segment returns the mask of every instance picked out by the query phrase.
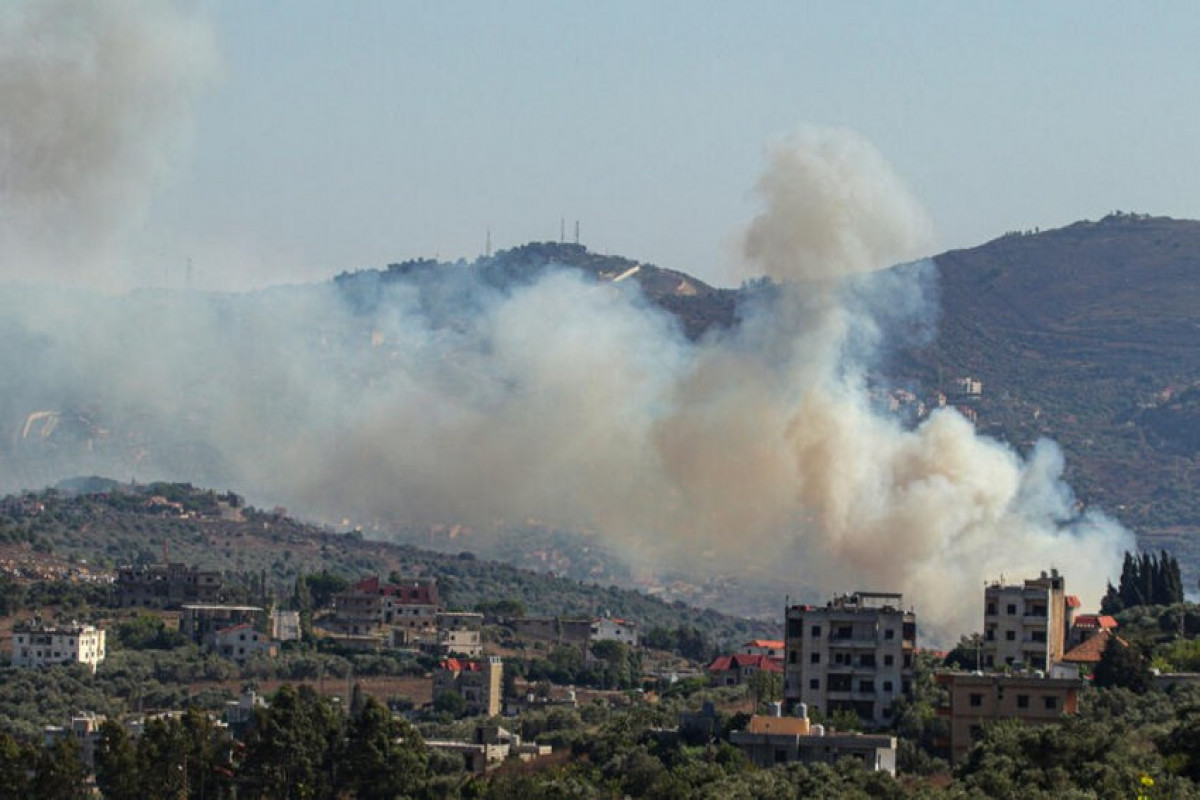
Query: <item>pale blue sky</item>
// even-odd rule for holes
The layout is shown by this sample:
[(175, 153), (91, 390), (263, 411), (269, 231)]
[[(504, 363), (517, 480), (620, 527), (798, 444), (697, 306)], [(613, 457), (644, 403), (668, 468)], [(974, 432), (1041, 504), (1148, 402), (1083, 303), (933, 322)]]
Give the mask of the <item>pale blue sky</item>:
[(482, 251), (489, 226), (495, 248), (559, 236), (560, 219), (580, 220), (584, 244), (724, 283), (736, 258), (735, 236), (755, 210), (751, 189), (762, 168), (764, 143), (806, 124), (851, 128), (873, 142), (931, 212), (939, 249), (976, 244), (1011, 229), (1056, 226), (1116, 209), (1200, 218), (1200, 3), (893, 3), (511, 2), (211, 2), (203, 5), (215, 27), (224, 67), (197, 106), (194, 136), (147, 219), (138, 258), (180, 264), (193, 257), (198, 283), (229, 285), (312, 279), (418, 256), (473, 257)]

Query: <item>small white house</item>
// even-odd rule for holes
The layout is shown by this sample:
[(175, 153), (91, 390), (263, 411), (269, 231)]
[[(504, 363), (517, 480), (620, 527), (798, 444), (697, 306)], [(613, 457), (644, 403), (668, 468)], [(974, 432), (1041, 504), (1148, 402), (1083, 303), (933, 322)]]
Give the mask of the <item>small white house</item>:
[(97, 665), (104, 660), (106, 653), (106, 632), (91, 625), (82, 625), (75, 623), (65, 626), (55, 626), (33, 623), (27, 626), (14, 628), (12, 662), (15, 667), (40, 667), (55, 664), (80, 663), (87, 664), (94, 673)]
[(631, 647), (638, 647), (638, 630), (635, 622), (618, 618), (606, 617), (599, 617), (592, 620), (590, 640), (593, 642), (610, 640), (623, 642)]
[(219, 655), (240, 662), (244, 662), (258, 653), (263, 652), (274, 655), (274, 645), (270, 638), (255, 629), (248, 622), (216, 631), (212, 636), (212, 647)]

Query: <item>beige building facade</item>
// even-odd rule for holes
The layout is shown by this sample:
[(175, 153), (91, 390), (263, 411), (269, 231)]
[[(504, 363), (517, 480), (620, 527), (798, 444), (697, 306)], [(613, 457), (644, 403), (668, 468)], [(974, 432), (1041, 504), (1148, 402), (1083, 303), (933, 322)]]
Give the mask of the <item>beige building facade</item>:
[(953, 672), (936, 674), (936, 681), (948, 690), (948, 702), (938, 713), (949, 722), (949, 740), (946, 744), (953, 763), (959, 763), (979, 737), (986, 722), (1004, 719), (1017, 719), (1030, 724), (1055, 722), (1076, 713), (1078, 693), (1083, 684), (1079, 679), (1059, 679), (1036, 676)]
[(824, 606), (796, 605), (787, 609), (785, 638), (784, 699), (790, 709), (803, 702), (810, 710), (830, 715), (839, 711), (851, 711), (869, 726), (884, 726), (892, 719), (894, 701), (911, 689), (914, 650), (916, 645), (916, 621), (914, 613), (903, 608), (901, 594), (861, 592), (839, 596)]
[(1065, 580), (1056, 569), (1020, 584), (1006, 585), (998, 581), (985, 587), (984, 639), (981, 649), (982, 669), (1040, 670), (1048, 673), (1054, 663), (1062, 659), (1071, 622), (1073, 607), (1079, 602), (1065, 593)]

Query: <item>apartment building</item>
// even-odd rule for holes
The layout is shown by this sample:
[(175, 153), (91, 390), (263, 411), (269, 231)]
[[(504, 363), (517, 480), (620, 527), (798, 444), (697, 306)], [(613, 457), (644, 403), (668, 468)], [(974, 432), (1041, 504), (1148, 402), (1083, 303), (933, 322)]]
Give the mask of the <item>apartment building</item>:
[(174, 608), (186, 603), (211, 603), (220, 601), (222, 590), (222, 577), (218, 571), (205, 571), (182, 563), (143, 564), (118, 568), (116, 582), (117, 602), (120, 607), (165, 608)]
[(106, 632), (93, 626), (75, 623), (59, 626), (33, 622), (13, 627), (12, 664), (18, 667), (41, 667), (58, 664), (82, 663), (88, 665), (93, 673), (106, 656)]
[(416, 639), (426, 635), (432, 637), (436, 631), (436, 621), (440, 605), (436, 582), (428, 578), (407, 579), (398, 583), (383, 583), (378, 576), (372, 576), (358, 582), (334, 598), (335, 614), (327, 625), (338, 632), (354, 635), (378, 635), (397, 628), (405, 630), (405, 639)]
[(985, 587), (984, 641), (981, 649), (982, 667), (987, 669), (1039, 670), (1048, 673), (1054, 663), (1060, 660), (1064, 652), (1073, 611), (1080, 606), (1078, 598), (1065, 594), (1065, 580), (1056, 569), (1019, 584), (1006, 585), (1000, 580)]
[(1076, 713), (1078, 692), (1083, 685), (1082, 680), (1047, 678), (1036, 675), (1016, 675), (949, 672), (937, 674), (934, 679), (948, 690), (948, 703), (939, 710), (939, 715), (949, 721), (949, 750), (952, 763), (959, 763), (979, 737), (985, 722), (1002, 719), (1017, 719), (1028, 724), (1039, 724), (1059, 721), (1063, 716)]
[(891, 721), (895, 699), (911, 690), (916, 633), (915, 613), (902, 607), (902, 594), (859, 591), (837, 597), (824, 606), (794, 605), (787, 609), (785, 645), (786, 649), (784, 699), (790, 709), (803, 702), (809, 710), (830, 714), (840, 711), (853, 711), (866, 725), (881, 726)]

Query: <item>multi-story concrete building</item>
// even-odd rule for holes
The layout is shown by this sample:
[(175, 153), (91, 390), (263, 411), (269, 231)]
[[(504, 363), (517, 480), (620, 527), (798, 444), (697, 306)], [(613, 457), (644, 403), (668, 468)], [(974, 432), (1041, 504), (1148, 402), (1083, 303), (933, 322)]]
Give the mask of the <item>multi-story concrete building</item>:
[(436, 631), (436, 618), (440, 607), (436, 581), (428, 578), (411, 579), (396, 583), (382, 583), (378, 576), (371, 576), (359, 582), (334, 598), (335, 614), (329, 626), (340, 632), (353, 635), (383, 635), (396, 628), (405, 629), (407, 639), (417, 639), (424, 635), (433, 636)]
[(1019, 669), (1048, 671), (1063, 655), (1074, 608), (1079, 606), (1079, 599), (1065, 594), (1065, 581), (1056, 569), (1049, 573), (1043, 572), (1038, 578), (1025, 580), (1022, 584), (1006, 585), (998, 581), (985, 587), (984, 639), (981, 649), (982, 667), (986, 669)]
[(437, 651), (440, 656), (454, 655), (468, 657), (475, 657), (481, 655), (483, 651), (482, 632), (483, 614), (470, 612), (442, 612), (437, 615)]
[(1063, 716), (1076, 713), (1078, 692), (1084, 683), (1078, 679), (1058, 679), (1029, 675), (1014, 675), (949, 672), (936, 674), (936, 681), (948, 690), (948, 703), (939, 710), (939, 714), (948, 720), (950, 732), (948, 747), (953, 763), (959, 762), (979, 737), (985, 722), (1002, 719), (1016, 719), (1032, 724), (1060, 721)]
[(790, 709), (803, 702), (811, 710), (827, 714), (852, 710), (866, 725), (881, 726), (891, 721), (893, 701), (911, 689), (916, 632), (915, 613), (903, 609), (901, 594), (858, 592), (837, 597), (825, 606), (797, 605), (787, 608), (784, 698)]
[(434, 671), (433, 693), (435, 698), (443, 692), (452, 691), (461, 695), (467, 704), (467, 713), (471, 715), (485, 715), (491, 717), (498, 715), (502, 711), (503, 689), (503, 664), (501, 658), (492, 656), (480, 661), (470, 661), (454, 658), (444, 659)]
[(210, 603), (219, 602), (222, 590), (222, 575), (216, 571), (205, 571), (179, 563), (166, 563), (119, 567), (116, 582), (117, 602), (122, 607), (174, 608), (186, 603)]
[(93, 673), (106, 656), (106, 632), (91, 625), (72, 624), (62, 626), (48, 625), (37, 622), (14, 626), (12, 664), (19, 667), (39, 667), (57, 664), (81, 663), (88, 665)]

